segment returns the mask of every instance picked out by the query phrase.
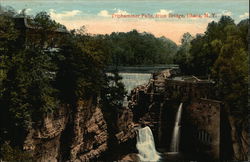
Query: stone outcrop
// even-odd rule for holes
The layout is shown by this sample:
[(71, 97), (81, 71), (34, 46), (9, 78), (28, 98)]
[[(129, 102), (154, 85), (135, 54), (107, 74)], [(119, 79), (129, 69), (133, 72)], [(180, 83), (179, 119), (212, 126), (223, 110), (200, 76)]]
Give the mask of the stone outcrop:
[(41, 123), (36, 123), (33, 127), (28, 130), (28, 133), (26, 138), (24, 142), (23, 149), (31, 153), (34, 158), (35, 156), (37, 161), (57, 161), (57, 159), (60, 155), (60, 137), (68, 122), (69, 116), (67, 115), (68, 111), (68, 107), (66, 105), (65, 107), (61, 107), (55, 114), (50, 114), (45, 116), (43, 121), (39, 122)]
[[(124, 107), (118, 110), (116, 120), (111, 127), (105, 119), (103, 113), (94, 99), (83, 100), (78, 102), (75, 106), (64, 105), (52, 114), (47, 114), (40, 123), (36, 123), (29, 130), (25, 141), (24, 142), (23, 149), (31, 153), (36, 160), (42, 162), (49, 161), (53, 162), (60, 161), (70, 161), (74, 162), (99, 160), (108, 161), (126, 160), (131, 161), (138, 161), (137, 152), (135, 148), (136, 127), (140, 125), (148, 125), (152, 130), (157, 148), (169, 151), (176, 114), (179, 104), (183, 102), (183, 111), (181, 125), (181, 139), (180, 151), (184, 153), (185, 158), (190, 160), (199, 159), (245, 160), (247, 159), (248, 141), (248, 136), (247, 131), (244, 127), (239, 130), (238, 121), (226, 113), (223, 103), (212, 99), (212, 91), (213, 83), (209, 80), (202, 80), (193, 76), (187, 77), (175, 77), (176, 71), (166, 70), (158, 73), (154, 73), (152, 78), (147, 84), (136, 87), (130, 94), (128, 108)], [(110, 128), (115, 129), (110, 132)]]
[(174, 123), (177, 110), (179, 104), (183, 103), (184, 110), (182, 116), (182, 130), (180, 150), (186, 154), (186, 158), (191, 159), (205, 159), (214, 160), (216, 159), (229, 160), (233, 159), (238, 160), (247, 160), (248, 145), (247, 141), (248, 137), (246, 129), (236, 130), (236, 122), (226, 112), (223, 103), (213, 99), (214, 94), (213, 87), (213, 81), (200, 79), (194, 76), (178, 76), (177, 71), (167, 70), (155, 73), (154, 73), (148, 84), (139, 86), (132, 90), (129, 103), (129, 107), (133, 112), (135, 121), (141, 124), (150, 126), (155, 138), (156, 146), (167, 151), (169, 151)]
[(107, 138), (108, 140), (107, 126), (100, 108), (93, 106), (91, 100), (89, 100), (84, 102), (84, 101), (79, 102), (76, 111), (74, 115), (73, 126), (73, 134), (72, 143), (70, 147), (70, 160), (73, 161), (86, 161), (94, 158), (98, 158), (101, 154), (103, 152), (107, 149)]
[[(133, 114), (131, 110), (125, 107), (118, 109), (117, 112), (116, 121), (112, 120), (107, 120), (108, 122), (109, 137), (108, 142), (108, 149), (104, 154), (99, 160), (104, 161), (115, 161), (120, 160), (125, 156), (128, 154), (136, 152), (136, 131), (135, 127), (137, 126), (133, 121)], [(111, 116), (114, 118), (116, 117)]]
[(232, 145), (233, 149), (233, 154), (232, 156), (233, 160), (238, 160), (236, 161), (242, 160), (246, 161), (250, 159), (248, 159), (249, 153), (248, 154), (249, 142), (249, 136), (247, 128), (244, 128), (238, 125), (238, 126), (236, 125), (241, 123), (237, 123), (237, 119), (231, 116), (230, 115), (229, 120), (231, 128)]
[(128, 108), (126, 108), (124, 107), (118, 114), (117, 126), (119, 133), (118, 133), (115, 135), (117, 139), (118, 143), (123, 143), (131, 139), (135, 138), (135, 128), (134, 130), (135, 125), (133, 121), (133, 115), (132, 111)]
[[(52, 161), (50, 162), (65, 161), (89, 161), (97, 159), (108, 150), (108, 146), (109, 134), (106, 121), (101, 110), (94, 102), (92, 98), (91, 99), (79, 101), (75, 107), (63, 106), (55, 113), (46, 115), (43, 120), (39, 123), (34, 124), (34, 126), (28, 130), (28, 133), (24, 142), (23, 149), (28, 152), (34, 157), (36, 161), (43, 162)], [(133, 115), (130, 109), (124, 108), (118, 115), (118, 119), (117, 124), (119, 131), (116, 136), (119, 143), (123, 143), (135, 137), (135, 133), (133, 130)]]

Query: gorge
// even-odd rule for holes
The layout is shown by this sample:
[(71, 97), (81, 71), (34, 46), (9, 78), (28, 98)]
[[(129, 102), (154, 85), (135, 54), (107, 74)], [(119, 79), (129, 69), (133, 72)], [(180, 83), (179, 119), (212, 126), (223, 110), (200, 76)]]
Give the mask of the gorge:
[[(11, 9), (6, 9), (0, 5), (0, 17), (1, 21), (0, 34), (1, 51), (0, 80), (0, 161), (76, 162), (87, 161), (216, 161), (240, 161), (247, 160), (248, 150), (248, 133), (246, 101), (247, 91), (246, 85), (247, 77), (247, 54), (246, 35), (249, 21), (245, 20), (235, 25), (230, 17), (222, 16), (220, 21), (209, 23), (207, 32), (203, 35), (198, 35), (194, 38), (188, 33), (184, 33), (180, 47), (166, 38), (157, 38), (152, 34), (135, 30), (125, 33), (114, 32), (108, 35), (89, 35), (84, 33), (84, 29), (68, 31), (64, 26), (51, 19), (49, 14), (45, 12), (40, 12), (33, 18), (25, 15), (24, 10), (19, 14)], [(115, 70), (109, 74), (109, 66), (114, 66)], [(154, 67), (158, 64), (165, 64), (160, 67)], [(143, 67), (144, 64), (151, 67)]]
[[(233, 142), (234, 134), (227, 127), (235, 127), (230, 122), (228, 117), (224, 111), (221, 102), (209, 99), (212, 83), (208, 80), (200, 80), (195, 77), (185, 78), (181, 76), (176, 76), (179, 70), (173, 69), (168, 69), (160, 72), (154, 73), (148, 83), (139, 86), (132, 90), (128, 100), (128, 107), (124, 107), (118, 112), (116, 122), (114, 123), (116, 130), (111, 134), (110, 126), (105, 119), (105, 114), (98, 106), (98, 102), (93, 98), (81, 101), (80, 100), (72, 112), (65, 104), (59, 111), (52, 114), (48, 114), (41, 123), (30, 129), (24, 141), (23, 148), (34, 156), (39, 161), (96, 161), (94, 160), (107, 161), (123, 160), (130, 161), (148, 161), (185, 159), (190, 160), (208, 159), (212, 160), (221, 159), (232, 159), (231, 154), (236, 155), (237, 151), (235, 148), (240, 147), (246, 150), (246, 147), (241, 146), (237, 143)], [(230, 133), (232, 138), (226, 138)]]

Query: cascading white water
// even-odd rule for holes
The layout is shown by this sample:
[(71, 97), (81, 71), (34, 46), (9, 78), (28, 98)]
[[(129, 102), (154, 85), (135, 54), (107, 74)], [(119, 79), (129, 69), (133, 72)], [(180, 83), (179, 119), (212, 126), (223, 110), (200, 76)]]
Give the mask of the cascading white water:
[(140, 161), (153, 161), (155, 162), (159, 160), (160, 158), (160, 156), (158, 152), (156, 151), (155, 147), (154, 138), (151, 130), (147, 125), (146, 127), (139, 129), (138, 128), (137, 142), (136, 146), (139, 152), (139, 155)]
[(171, 152), (179, 152), (179, 148), (180, 136), (180, 126), (181, 128), (180, 124), (182, 111), (182, 102), (179, 106), (176, 116), (176, 119), (174, 128), (171, 142), (170, 149)]

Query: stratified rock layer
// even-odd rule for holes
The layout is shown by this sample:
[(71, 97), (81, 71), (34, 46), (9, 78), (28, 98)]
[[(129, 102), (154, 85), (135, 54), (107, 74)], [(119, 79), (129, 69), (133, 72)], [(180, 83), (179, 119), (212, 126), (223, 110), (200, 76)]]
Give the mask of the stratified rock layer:
[[(78, 101), (76, 107), (72, 108), (65, 106), (61, 107), (58, 111), (52, 114), (46, 115), (41, 123), (36, 123), (33, 127), (29, 129), (26, 139), (24, 142), (23, 149), (31, 153), (36, 161), (43, 162), (52, 161), (50, 162), (63, 161), (90, 161), (94, 159), (98, 159), (108, 148), (108, 140), (109, 134), (107, 128), (107, 124), (105, 120), (102, 112), (100, 108), (93, 104), (93, 99)], [(120, 112), (119, 121), (117, 124), (119, 129), (119, 133), (117, 133), (117, 139), (120, 143), (125, 142), (130, 139), (134, 138), (135, 134), (133, 130), (133, 124), (132, 120), (133, 116), (132, 112), (128, 109), (125, 109)]]

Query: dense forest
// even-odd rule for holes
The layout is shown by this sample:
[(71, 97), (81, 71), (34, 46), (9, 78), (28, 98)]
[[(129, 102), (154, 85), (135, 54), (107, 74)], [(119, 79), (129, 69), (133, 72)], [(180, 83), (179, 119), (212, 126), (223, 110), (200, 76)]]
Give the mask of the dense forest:
[(182, 72), (188, 75), (207, 76), (215, 81), (215, 87), (216, 96), (213, 98), (223, 101), (226, 105), (227, 108), (230, 113), (240, 119), (239, 123), (242, 122), (247, 126), (248, 111), (247, 107), (248, 91), (248, 65), (249, 61), (248, 48), (248, 41), (249, 37), (248, 33), (249, 23), (249, 19), (242, 20), (237, 25), (232, 18), (228, 16), (222, 16), (218, 22), (212, 22), (208, 24), (207, 29), (204, 34), (199, 34), (193, 38), (189, 33), (185, 33), (181, 41), (181, 45), (174, 58), (174, 63), (179, 64)]
[[(103, 110), (112, 116), (116, 109), (122, 106), (122, 102), (126, 93), (123, 85), (119, 82), (120, 78), (116, 71), (113, 77), (105, 75), (105, 68), (110, 65), (120, 66), (141, 65), (169, 64), (173, 63), (178, 64), (184, 74), (209, 77), (215, 81), (216, 89), (216, 94), (215, 98), (223, 101), (231, 114), (236, 116), (239, 120), (240, 125), (247, 126), (247, 101), (248, 65), (247, 36), (249, 20), (244, 20), (236, 25), (233, 19), (227, 16), (222, 16), (218, 22), (214, 22), (209, 23), (206, 32), (192, 37), (188, 32), (184, 34), (179, 47), (169, 39), (162, 37), (157, 39), (154, 35), (145, 32), (141, 33), (135, 30), (126, 33), (120, 32), (107, 35), (90, 35), (84, 32), (84, 28), (77, 30), (67, 31), (65, 27), (51, 19), (49, 15), (45, 12), (39, 13), (33, 17), (25, 15), (25, 12), (17, 13), (13, 9), (0, 7), (0, 110), (0, 135), (1, 155), (5, 159), (10, 159), (13, 157), (8, 157), (8, 153), (19, 154), (21, 152), (14, 152), (10, 146), (18, 146), (25, 133), (25, 129), (30, 127), (44, 115), (57, 110), (61, 105), (65, 104), (74, 105), (79, 99), (94, 96), (101, 96), (100, 104), (103, 106)], [(35, 31), (25, 32), (16, 24), (17, 18), (24, 16), (30, 17), (29, 23), (35, 27)]]
[(171, 64), (174, 56), (177, 50), (177, 45), (172, 41), (164, 37), (158, 38), (151, 34), (146, 32), (140, 33), (135, 30), (125, 33), (120, 32), (118, 33), (113, 33), (109, 35), (105, 35), (105, 37), (109, 43), (109, 47), (111, 51), (111, 60), (110, 64), (113, 65), (127, 66), (136, 65), (143, 65), (166, 64)]
[(90, 36), (82, 33), (82, 30), (67, 31), (65, 27), (51, 19), (49, 15), (45, 12), (40, 12), (29, 20), (30, 29), (22, 28), (24, 12), (18, 14), (13, 9), (0, 7), (0, 16), (0, 90), (0, 121), (0, 131), (1, 159), (9, 161), (21, 160), (25, 161), (30, 160), (28, 154), (22, 152), (20, 148), (27, 129), (33, 126), (37, 123), (46, 115), (54, 112), (64, 105), (70, 105), (73, 109), (79, 100), (97, 96), (101, 96), (99, 103), (105, 111), (109, 114), (113, 107), (119, 108), (126, 93), (123, 84), (119, 83), (120, 78), (117, 72), (113, 72), (115, 77), (105, 75), (105, 68), (111, 57), (108, 48), (108, 42), (104, 36)]

